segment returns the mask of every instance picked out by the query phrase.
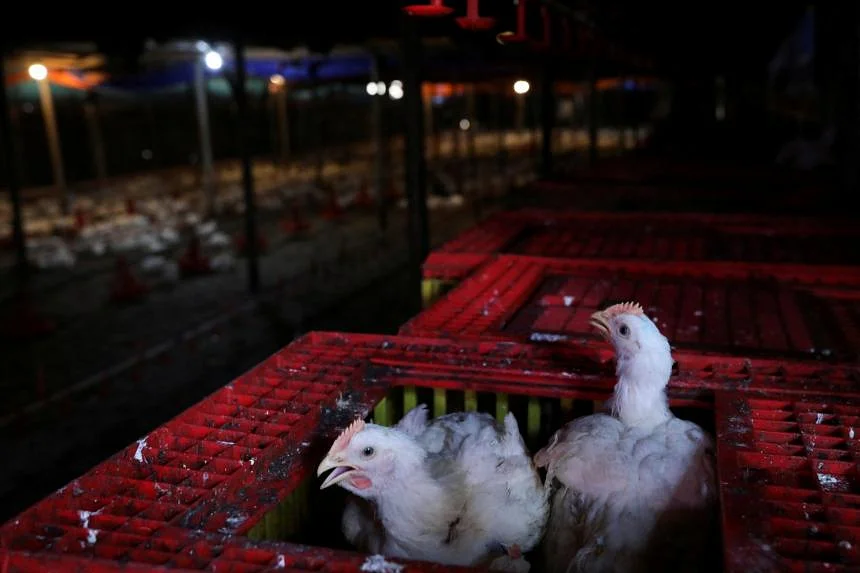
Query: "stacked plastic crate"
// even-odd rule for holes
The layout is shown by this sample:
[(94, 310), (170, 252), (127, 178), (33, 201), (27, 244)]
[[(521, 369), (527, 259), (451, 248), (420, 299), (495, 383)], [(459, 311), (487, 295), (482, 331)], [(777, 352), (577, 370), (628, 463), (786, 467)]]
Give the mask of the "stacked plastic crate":
[[(713, 403), (721, 488), (725, 571), (815, 571), (856, 570), (860, 565), (856, 544), (860, 530), (860, 482), (857, 475), (860, 378), (860, 269), (855, 248), (859, 231), (848, 221), (737, 215), (701, 216), (690, 214), (560, 214), (533, 210), (502, 214), (430, 256), (424, 270), (426, 280), (456, 276), (460, 283), (401, 329), (402, 335), (530, 344), (557, 353), (589, 348), (607, 364), (610, 350), (592, 334), (587, 317), (610, 304), (631, 300), (640, 302), (673, 344), (677, 371), (670, 386), (696, 391), (690, 400)], [(698, 373), (695, 381), (681, 382), (690, 367)], [(483, 255), (478, 265), (468, 269), (467, 258)], [(495, 252), (480, 251), (480, 245), (495, 244)]]
[[(553, 215), (539, 210), (501, 215), (462, 236), (461, 246), (481, 237), (483, 251), (447, 245), (452, 267), (436, 256), (441, 275), (463, 280), (442, 299), (408, 323), (397, 337), (313, 332), (0, 527), (0, 563), (5, 571), (437, 571), (457, 569), (350, 553), (339, 531), (343, 498), (330, 490), (318, 492), (313, 471), (339, 432), (358, 416), (391, 425), (418, 402), (430, 404), (433, 414), (475, 410), (516, 415), (530, 449), (538, 448), (564, 421), (590, 412), (611, 393), (615, 380), (611, 351), (585, 329), (590, 312), (623, 298), (641, 301), (676, 346), (676, 368), (669, 387), (671, 404), (681, 413), (717, 433), (726, 570), (852, 570), (860, 565), (855, 546), (860, 495), (856, 472), (855, 427), (860, 427), (860, 369), (856, 361), (860, 269), (834, 265), (851, 227), (804, 220), (780, 223), (756, 217)], [(782, 263), (764, 263), (780, 246), (765, 233), (820, 238), (830, 264), (809, 265), (797, 249), (788, 249)], [(734, 244), (744, 245), (747, 263), (709, 262)], [(754, 252), (739, 237), (758, 242)], [(525, 250), (526, 254), (498, 254), (508, 249)], [(577, 248), (576, 258), (558, 258)]]
[(443, 293), (498, 255), (513, 254), (552, 258), (636, 261), (662, 261), (683, 262), (712, 261), (817, 265), (843, 265), (860, 263), (860, 253), (853, 247), (860, 235), (860, 230), (851, 219), (833, 218), (826, 221), (807, 217), (772, 217), (744, 214), (646, 213), (562, 212), (540, 209), (522, 209), (497, 213), (431, 253), (423, 267), (425, 304), (430, 304)]

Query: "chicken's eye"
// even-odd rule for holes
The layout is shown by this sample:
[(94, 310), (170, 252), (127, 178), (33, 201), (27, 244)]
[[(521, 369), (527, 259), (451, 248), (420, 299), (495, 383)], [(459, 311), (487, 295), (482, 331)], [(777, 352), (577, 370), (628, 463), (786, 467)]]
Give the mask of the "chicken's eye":
[(369, 446), (363, 449), (362, 454), (365, 457), (372, 457), (375, 452), (374, 448)]
[(619, 327), (619, 334), (622, 336), (626, 337), (630, 334), (630, 330), (628, 326), (623, 324)]

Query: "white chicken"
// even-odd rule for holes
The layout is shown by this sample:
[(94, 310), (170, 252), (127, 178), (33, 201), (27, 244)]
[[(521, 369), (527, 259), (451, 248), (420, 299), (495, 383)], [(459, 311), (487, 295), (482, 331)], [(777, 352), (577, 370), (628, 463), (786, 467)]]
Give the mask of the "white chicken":
[(546, 485), (551, 491), (551, 511), (544, 544), (547, 572), (598, 572), (701, 571), (709, 565), (706, 545), (712, 540), (716, 514), (716, 488), (712, 440), (697, 424), (676, 418), (670, 410), (665, 390), (674, 364), (669, 343), (637, 303), (623, 303), (593, 314), (590, 322), (613, 344), (616, 354), (617, 382), (610, 402), (611, 414), (600, 413), (574, 420), (559, 430), (535, 457), (536, 466), (547, 468)]
[(521, 556), (538, 544), (545, 528), (548, 511), (546, 492), (529, 456), (513, 415), (508, 413), (501, 428), (489, 414), (459, 413), (439, 417), (428, 423), (426, 405), (411, 410), (396, 426), (389, 428), (357, 420), (339, 436), (318, 468), (318, 475), (333, 469), (320, 488), (337, 484), (358, 497), (351, 496), (344, 511), (342, 526), (348, 541), (362, 550), (387, 556), (428, 561), (451, 565), (489, 565), (492, 569), (510, 571), (529, 571), (529, 565)]

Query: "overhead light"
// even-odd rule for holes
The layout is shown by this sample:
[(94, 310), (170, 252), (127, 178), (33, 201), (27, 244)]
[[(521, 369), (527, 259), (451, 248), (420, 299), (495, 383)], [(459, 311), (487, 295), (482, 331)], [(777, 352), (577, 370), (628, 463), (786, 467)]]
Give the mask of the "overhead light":
[(390, 84), (388, 89), (389, 97), (393, 100), (398, 100), (402, 98), (404, 94), (404, 91), (401, 84), (396, 80)]
[(285, 77), (279, 74), (273, 74), (270, 78), (270, 82), (274, 85), (279, 86), (284, 85), (285, 81)]
[(379, 96), (385, 95), (386, 91), (386, 85), (383, 81), (378, 81), (376, 85), (377, 85), (377, 92)]
[(48, 72), (47, 68), (42, 64), (36, 63), (29, 66), (28, 71), (30, 76), (33, 80), (40, 81), (46, 79)]
[(466, 118), (462, 118), (459, 123), (459, 126), (462, 131), (467, 131), (470, 129), (471, 125), (470, 120)]
[(379, 91), (377, 82), (368, 82), (366, 86), (366, 91), (368, 95), (373, 96), (377, 95)]
[(517, 80), (513, 86), (514, 92), (521, 95), (528, 93), (530, 89), (530, 85), (528, 81), (524, 80)]
[(215, 51), (211, 50), (206, 53), (204, 58), (204, 62), (207, 68), (213, 71), (216, 71), (221, 69), (223, 65), (223, 59), (221, 55)]

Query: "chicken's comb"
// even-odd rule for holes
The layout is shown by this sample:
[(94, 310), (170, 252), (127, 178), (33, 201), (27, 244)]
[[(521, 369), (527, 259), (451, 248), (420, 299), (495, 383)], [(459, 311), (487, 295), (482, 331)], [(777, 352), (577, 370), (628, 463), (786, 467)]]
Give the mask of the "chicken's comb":
[(613, 305), (602, 311), (603, 315), (610, 318), (623, 314), (640, 315), (644, 315), (644, 310), (640, 304), (632, 301)]
[(330, 451), (333, 452), (337, 452), (343, 450), (347, 446), (354, 435), (364, 429), (365, 423), (363, 419), (357, 418), (339, 435), (333, 444)]

